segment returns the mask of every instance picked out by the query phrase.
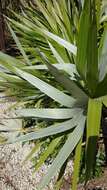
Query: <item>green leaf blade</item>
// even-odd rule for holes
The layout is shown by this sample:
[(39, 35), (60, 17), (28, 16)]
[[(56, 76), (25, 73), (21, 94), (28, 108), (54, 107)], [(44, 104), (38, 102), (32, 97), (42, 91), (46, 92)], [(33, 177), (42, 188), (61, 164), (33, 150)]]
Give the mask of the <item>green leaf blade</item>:
[(83, 133), (85, 121), (85, 119), (83, 116), (82, 119), (79, 124), (73, 132), (74, 133), (69, 134), (68, 138), (66, 142), (55, 159), (53, 163), (49, 169), (48, 168), (48, 172), (47, 174), (43, 179), (40, 185), (39, 186), (38, 190), (42, 190), (49, 182), (51, 178), (53, 175), (53, 174), (55, 175), (56, 173), (61, 167), (65, 162), (68, 157), (75, 147), (80, 139)]
[(86, 78), (87, 64), (87, 56), (86, 58), (87, 51), (88, 37), (89, 33), (89, 29), (90, 13), (90, 0), (85, 0), (83, 10), (81, 14), (80, 21), (79, 32), (77, 48), (77, 64), (76, 62), (78, 72), (83, 78), (84, 79)]

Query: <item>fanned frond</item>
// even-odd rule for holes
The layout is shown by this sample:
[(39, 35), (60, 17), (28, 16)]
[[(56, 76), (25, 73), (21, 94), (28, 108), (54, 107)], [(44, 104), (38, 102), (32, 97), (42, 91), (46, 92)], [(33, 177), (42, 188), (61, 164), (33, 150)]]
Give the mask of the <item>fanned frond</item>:
[[(106, 12), (107, 5), (105, 1), (93, 0), (76, 1), (66, 0), (38, 0), (28, 3), (27, 0), (25, 4), (21, 1), (23, 5), (22, 12), (18, 14), (12, 10), (15, 19), (6, 17), (9, 29), (21, 55), (16, 58), (8, 55), (0, 51), (0, 90), (5, 91), (6, 95), (10, 97), (14, 97), (16, 102), (11, 109), (15, 114), (13, 119), (24, 119), (23, 127), (11, 127), (6, 125), (6, 121), (1, 127), (0, 130), (1, 134), (0, 139), (0, 143), (10, 143), (32, 141), (36, 144), (27, 157), (25, 161), (32, 158), (34, 153), (38, 153), (41, 147), (45, 145), (45, 151), (40, 153), (38, 156), (38, 162), (35, 168), (38, 169), (48, 158), (51, 154), (53, 157), (53, 161), (51, 165), (38, 188), (40, 190), (44, 189), (46, 185), (50, 182), (52, 176), (59, 172), (59, 177), (57, 182), (57, 189), (61, 184), (65, 169), (70, 156), (75, 148), (75, 152), (74, 179), (72, 183), (73, 190), (76, 190), (78, 181), (82, 147), (82, 139), (83, 135), (86, 136), (86, 144), (85, 151), (86, 157), (85, 161), (86, 179), (86, 183), (92, 175), (94, 162), (96, 155), (96, 146), (100, 131), (101, 112), (103, 103), (107, 107), (107, 90), (106, 49), (107, 31), (106, 27), (107, 11)], [(84, 127), (86, 127), (87, 133), (85, 132)]]

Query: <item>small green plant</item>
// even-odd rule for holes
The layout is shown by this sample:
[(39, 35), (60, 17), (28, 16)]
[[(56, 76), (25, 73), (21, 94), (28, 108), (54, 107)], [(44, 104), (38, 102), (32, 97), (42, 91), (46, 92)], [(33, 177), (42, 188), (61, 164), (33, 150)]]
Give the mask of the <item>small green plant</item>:
[[(85, 184), (93, 175), (96, 156), (97, 141), (99, 136), (102, 110), (102, 105), (107, 105), (107, 82), (106, 59), (107, 54), (106, 50), (107, 34), (106, 20), (107, 16), (104, 7), (106, 6), (98, 0), (88, 0), (80, 1), (81, 3), (76, 6), (75, 1), (65, 0), (60, 1), (50, 0), (42, 1), (36, 0), (36, 11), (35, 11), (28, 7), (28, 16), (26, 12), (24, 12), (20, 15), (15, 14), (16, 16), (21, 22), (9, 19), (12, 24), (22, 36), (21, 41), (17, 38), (15, 33), (9, 23), (8, 25), (14, 39), (24, 59), (17, 59), (0, 52), (0, 64), (2, 68), (2, 72), (0, 72), (0, 88), (10, 94), (17, 92), (16, 96), (21, 105), (25, 104), (35, 99), (35, 107), (27, 108), (20, 108), (14, 111), (16, 115), (16, 118), (32, 118), (36, 120), (36, 125), (32, 126), (30, 130), (20, 131), (20, 135), (12, 139), (8, 138), (6, 143), (10, 143), (32, 141), (36, 141), (36, 144), (28, 157), (28, 158), (43, 146), (47, 139), (48, 145), (45, 150), (39, 157), (36, 169), (38, 169), (59, 145), (59, 148), (51, 165), (38, 188), (39, 190), (43, 189), (50, 181), (53, 175), (56, 175), (58, 171), (59, 173), (58, 181), (55, 183), (59, 184), (63, 176), (69, 156), (75, 149), (74, 171), (72, 185), (72, 190), (76, 190), (79, 174), (83, 135), (85, 134), (86, 138), (85, 155)], [(41, 108), (38, 108), (38, 101), (41, 106), (40, 102), (44, 102)], [(42, 121), (46, 121), (46, 125), (42, 127)], [(99, 39), (99, 32), (102, 28), (102, 33)], [(59, 185), (55, 186), (60, 189)]]

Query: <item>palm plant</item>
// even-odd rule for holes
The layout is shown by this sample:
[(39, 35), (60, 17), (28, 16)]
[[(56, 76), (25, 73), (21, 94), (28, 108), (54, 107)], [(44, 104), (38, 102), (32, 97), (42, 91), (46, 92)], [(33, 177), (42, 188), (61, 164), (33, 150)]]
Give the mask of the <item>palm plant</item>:
[[(2, 71), (0, 73), (0, 88), (10, 95), (14, 95), (24, 104), (29, 101), (35, 100), (36, 104), (36, 108), (19, 108), (15, 110), (16, 118), (32, 118), (36, 120), (37, 125), (32, 127), (31, 130), (14, 129), (15, 131), (20, 130), (20, 136), (6, 139), (6, 143), (22, 142), (34, 140), (37, 140), (37, 143), (30, 155), (34, 153), (44, 143), (47, 138), (52, 137), (47, 147), (47, 149), (40, 157), (36, 169), (38, 169), (41, 165), (54, 150), (58, 146), (60, 147), (52, 164), (48, 170), (47, 174), (43, 179), (38, 189), (42, 189), (47, 185), (54, 174), (59, 173), (56, 189), (58, 189), (61, 180), (66, 167), (66, 163), (73, 150), (75, 149), (74, 174), (73, 176), (72, 189), (76, 190), (77, 186), (82, 146), (82, 141), (84, 133), (86, 133), (85, 160), (86, 180), (85, 178), (86, 183), (92, 175), (95, 162), (97, 143), (100, 131), (100, 126), (102, 110), (102, 104), (106, 106), (107, 96), (107, 90), (106, 83), (107, 79), (106, 64), (106, 42), (107, 38), (106, 29), (106, 5), (99, 0), (85, 0), (77, 4), (73, 1), (67, 0), (57, 1), (53, 0), (43, 1), (36, 0), (36, 7), (32, 4), (33, 9), (29, 8), (20, 15), (14, 13), (18, 20), (7, 19), (12, 23), (8, 25), (12, 35), (24, 59), (14, 58), (1, 52), (0, 53), (0, 63)], [(51, 107), (48, 107), (44, 102), (45, 108), (38, 108), (38, 102), (47, 100), (51, 102)], [(16, 29), (18, 34), (20, 34), (19, 40), (11, 27), (11, 24)], [(41, 121), (46, 121), (47, 125), (41, 129)], [(8, 131), (12, 132), (10, 127)], [(102, 32), (100, 36), (100, 31)]]

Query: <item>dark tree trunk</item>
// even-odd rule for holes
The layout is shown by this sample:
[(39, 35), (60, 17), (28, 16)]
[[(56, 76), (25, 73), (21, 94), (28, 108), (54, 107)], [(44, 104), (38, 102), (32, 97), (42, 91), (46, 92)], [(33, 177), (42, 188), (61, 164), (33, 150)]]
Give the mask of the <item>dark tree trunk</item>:
[(2, 0), (0, 0), (0, 50), (5, 51), (5, 40), (4, 27), (4, 21), (3, 17), (2, 13), (3, 15), (2, 8)]

